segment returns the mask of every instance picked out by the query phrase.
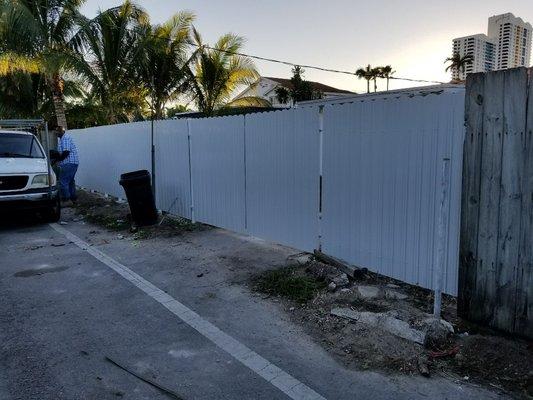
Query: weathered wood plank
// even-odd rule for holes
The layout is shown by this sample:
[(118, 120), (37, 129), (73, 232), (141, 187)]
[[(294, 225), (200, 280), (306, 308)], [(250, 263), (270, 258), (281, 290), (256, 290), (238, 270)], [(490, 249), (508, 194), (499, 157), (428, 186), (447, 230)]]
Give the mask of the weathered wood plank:
[[(464, 158), (461, 227), (461, 249), (458, 311), (461, 316), (497, 328), (533, 338), (533, 80), (525, 68), (515, 69), (484, 74), (483, 78), (473, 76), (467, 81), (465, 154)], [(483, 133), (475, 136), (476, 130)]]
[(523, 172), (521, 184), (522, 202), (520, 239), (519, 258), (519, 265), (517, 273), (516, 316), (514, 330), (517, 333), (533, 338), (533, 68), (529, 70), (529, 95), (526, 128), (524, 134), (523, 147)]
[(492, 326), (507, 330), (514, 329), (517, 289), (521, 216), (522, 207), (521, 192), (521, 183), (523, 171), (523, 144), (526, 121), (527, 93), (527, 72), (525, 68), (507, 70), (503, 72), (504, 80), (503, 129), (501, 155), (501, 169), (497, 251), (496, 270), (496, 292), (491, 293), (491, 300), (495, 302)]
[(475, 299), (472, 294), (476, 292), (477, 260), (477, 244), (479, 213), (479, 202), (481, 159), (481, 150), (483, 138), (483, 111), (485, 74), (480, 73), (468, 75), (466, 85), (465, 114), (465, 135), (463, 163), (462, 197), (461, 202), (461, 220), (460, 245), (458, 313), (464, 317), (470, 317), (471, 301)]
[(470, 312), (470, 317), (477, 321), (492, 324), (492, 316), (498, 300), (493, 297), (497, 290), (496, 270), (498, 243), (498, 229), (500, 194), (501, 172), (501, 156), (503, 125), (504, 118), (503, 111), (504, 74), (499, 72), (486, 73), (483, 108), (483, 136), (481, 155), (480, 195), (479, 210), (478, 237), (478, 254), (476, 266), (477, 273), (474, 292)]

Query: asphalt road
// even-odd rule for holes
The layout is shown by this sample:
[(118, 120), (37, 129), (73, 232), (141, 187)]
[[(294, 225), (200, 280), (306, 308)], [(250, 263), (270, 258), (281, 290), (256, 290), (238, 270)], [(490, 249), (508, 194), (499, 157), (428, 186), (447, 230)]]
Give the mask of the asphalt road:
[[(167, 399), (171, 397), (106, 360), (108, 356), (133, 371), (174, 391), (183, 399), (298, 399), (315, 398), (338, 399), (479, 399), (496, 398), (495, 394), (473, 386), (455, 383), (444, 378), (401, 377), (345, 369), (299, 328), (274, 304), (251, 292), (245, 283), (253, 272), (282, 264), (294, 250), (239, 236), (220, 230), (193, 232), (179, 237), (138, 241), (120, 238), (115, 234), (73, 219), (67, 215), (68, 225), (59, 226), (60, 231), (47, 224), (11, 223), (0, 227), (0, 399), (70, 400), (85, 399)], [(273, 379), (260, 366), (261, 360), (267, 360)], [(95, 251), (84, 250), (83, 243)]]

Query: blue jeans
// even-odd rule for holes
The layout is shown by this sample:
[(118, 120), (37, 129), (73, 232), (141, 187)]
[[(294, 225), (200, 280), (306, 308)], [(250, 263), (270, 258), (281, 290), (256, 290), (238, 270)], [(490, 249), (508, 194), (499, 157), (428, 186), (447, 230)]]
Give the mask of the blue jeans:
[(77, 172), (78, 164), (67, 163), (60, 165), (59, 179), (61, 199), (64, 200), (71, 200), (75, 201), (77, 197), (76, 194), (75, 180), (74, 180), (76, 172)]

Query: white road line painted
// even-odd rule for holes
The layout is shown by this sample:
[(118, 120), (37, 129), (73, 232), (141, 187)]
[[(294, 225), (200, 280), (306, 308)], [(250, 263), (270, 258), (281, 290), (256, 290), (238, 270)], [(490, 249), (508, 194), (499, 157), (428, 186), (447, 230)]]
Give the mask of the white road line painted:
[(51, 227), (82, 249), (129, 281), (158, 302), (182, 320), (216, 345), (291, 398), (295, 400), (326, 400), (325, 398), (283, 370), (267, 360), (237, 340), (225, 333), (193, 311), (122, 264), (85, 242), (80, 238), (57, 224), (50, 224)]

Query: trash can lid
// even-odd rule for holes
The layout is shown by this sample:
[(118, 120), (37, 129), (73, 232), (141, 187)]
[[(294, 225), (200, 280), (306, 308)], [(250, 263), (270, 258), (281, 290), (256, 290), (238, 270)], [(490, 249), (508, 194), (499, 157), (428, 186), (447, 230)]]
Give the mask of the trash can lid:
[(150, 175), (149, 171), (145, 170), (139, 170), (135, 171), (124, 173), (120, 175), (121, 180), (126, 180), (142, 178), (146, 177), (150, 177)]

